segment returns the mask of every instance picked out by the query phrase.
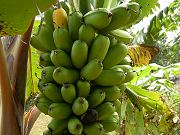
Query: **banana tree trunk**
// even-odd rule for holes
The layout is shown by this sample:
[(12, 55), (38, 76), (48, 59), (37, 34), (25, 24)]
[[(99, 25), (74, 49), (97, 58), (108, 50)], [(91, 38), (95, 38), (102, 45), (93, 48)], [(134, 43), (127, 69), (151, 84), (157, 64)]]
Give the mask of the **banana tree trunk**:
[(23, 135), (24, 129), (24, 114), (25, 94), (26, 82), (27, 70), (28, 50), (29, 46), (29, 42), (31, 34), (33, 24), (34, 20), (33, 20), (28, 30), (22, 36), (20, 35), (11, 38), (7, 37), (5, 37), (1, 38), (0, 43), (0, 93), (2, 101), (1, 102), (2, 110), (1, 121), (0, 126), (1, 126), (0, 130), (0, 134), (3, 135)]

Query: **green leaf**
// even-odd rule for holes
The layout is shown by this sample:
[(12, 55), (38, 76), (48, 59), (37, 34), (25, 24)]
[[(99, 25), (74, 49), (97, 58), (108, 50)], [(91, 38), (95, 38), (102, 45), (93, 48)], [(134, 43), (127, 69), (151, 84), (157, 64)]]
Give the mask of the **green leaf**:
[(158, 4), (158, 0), (135, 0), (138, 4), (139, 2), (139, 4), (141, 7), (142, 13), (140, 15), (138, 20), (141, 20), (142, 19), (149, 14), (152, 9)]
[(1, 6), (0, 11), (0, 26), (1, 30), (0, 32), (0, 36), (11, 35), (24, 34), (22, 33), (26, 32), (33, 18), (37, 15), (44, 11), (53, 4), (55, 4), (56, 0), (1, 0), (0, 3)]
[(127, 84), (127, 87), (131, 89), (136, 93), (141, 96), (147, 97), (152, 100), (157, 101), (159, 101), (162, 95), (163, 94), (161, 94), (157, 92), (148, 91), (144, 89), (143, 89), (139, 86), (134, 85), (130, 84)]
[(144, 129), (145, 131), (144, 126), (144, 120), (143, 116), (144, 116), (143, 112), (138, 110), (137, 108), (135, 111), (136, 128), (136, 134), (139, 135), (144, 135)]

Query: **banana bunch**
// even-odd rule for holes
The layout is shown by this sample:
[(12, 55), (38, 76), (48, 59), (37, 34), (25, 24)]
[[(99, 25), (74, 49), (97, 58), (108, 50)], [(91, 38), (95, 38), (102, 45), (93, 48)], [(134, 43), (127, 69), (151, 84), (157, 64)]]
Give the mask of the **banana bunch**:
[[(45, 16), (45, 22), (40, 29), (38, 34), (32, 36), (30, 44), (41, 52), (39, 62), (43, 69), (38, 83), (38, 87), (40, 92), (36, 100), (36, 105), (40, 111), (52, 117), (51, 122), (47, 125), (48, 129), (44, 131), (44, 135), (65, 135), (69, 134), (80, 135), (109, 135), (119, 127), (119, 110), (121, 103), (119, 100), (121, 94), (126, 88), (126, 83), (132, 80), (134, 75), (132, 68), (127, 60), (128, 52), (128, 48), (126, 44), (133, 37), (127, 32), (118, 28), (127, 27), (124, 24), (132, 23), (132, 19), (129, 15), (130, 13), (139, 8), (131, 6), (133, 5), (137, 6), (137, 3), (127, 3), (108, 10), (106, 7), (95, 8), (94, 10), (90, 10), (89, 5), (87, 10), (81, 8), (83, 1), (79, 0), (80, 7), (81, 10), (73, 12), (69, 10), (61, 8), (48, 11), (48, 15)], [(123, 18), (119, 20), (122, 16), (126, 16), (126, 20)], [(106, 3), (110, 9), (110, 7), (106, 0)], [(128, 23), (128, 18), (130, 17), (130, 22)], [(83, 13), (79, 12), (83, 9)]]

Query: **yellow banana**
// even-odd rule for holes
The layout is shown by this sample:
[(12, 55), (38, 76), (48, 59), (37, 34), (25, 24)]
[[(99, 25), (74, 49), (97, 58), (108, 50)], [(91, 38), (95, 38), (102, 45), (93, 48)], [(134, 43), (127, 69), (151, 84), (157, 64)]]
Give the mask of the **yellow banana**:
[(54, 10), (53, 15), (53, 19), (54, 27), (57, 28), (59, 27), (66, 28), (67, 26), (68, 19), (66, 11), (62, 8), (61, 8)]

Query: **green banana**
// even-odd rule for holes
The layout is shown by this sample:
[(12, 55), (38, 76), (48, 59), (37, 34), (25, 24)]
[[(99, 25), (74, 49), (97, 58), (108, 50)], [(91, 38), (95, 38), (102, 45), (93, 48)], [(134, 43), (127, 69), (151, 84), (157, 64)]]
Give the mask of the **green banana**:
[[(111, 115), (117, 120), (115, 121), (120, 122), (120, 115), (116, 112), (115, 112)], [(115, 109), (116, 111), (116, 108)]]
[(64, 100), (65, 101), (68, 103), (70, 103), (70, 104), (75, 100), (76, 96), (76, 90), (74, 85), (72, 84), (63, 84), (62, 88), (61, 89), (61, 93)]
[(79, 134), (78, 135), (82, 133), (83, 129), (83, 124), (82, 123), (77, 117), (73, 116), (68, 120), (68, 129), (71, 134), (77, 134), (75, 135)]
[(83, 130), (86, 135), (103, 135), (104, 131), (103, 125), (101, 123), (97, 122), (92, 122), (94, 123), (91, 123), (84, 125), (84, 129)]
[(138, 3), (134, 2), (128, 2), (126, 3), (127, 2), (120, 4), (123, 5), (127, 7), (131, 16), (126, 25), (126, 27), (129, 27), (133, 25), (131, 24), (134, 24), (138, 21), (139, 17), (141, 14), (141, 7)]
[(42, 45), (42, 46), (46, 46), (48, 49), (50, 51), (54, 49), (56, 49), (56, 47), (54, 43), (53, 36), (53, 30), (46, 25), (44, 24), (42, 24), (40, 28), (40, 32), (39, 30), (38, 36), (39, 40)]
[(113, 103), (109, 102), (104, 102), (106, 103), (103, 103), (94, 109), (98, 112), (98, 120), (102, 120), (107, 118), (115, 112), (115, 107)]
[(82, 13), (78, 12), (73, 12), (73, 13), (69, 15), (68, 20), (68, 28), (70, 36), (73, 41), (78, 40), (78, 35), (79, 29), (82, 23), (82, 17), (83, 17)]
[(52, 34), (53, 32), (53, 30), (46, 25), (44, 24), (42, 24), (40, 28), (39, 33), (33, 35), (31, 38), (30, 42), (31, 46), (32, 46), (38, 50), (44, 52), (48, 52), (54, 49), (56, 49), (53, 38)]
[(90, 0), (78, 0), (79, 6), (79, 11), (84, 15), (85, 14), (89, 11), (91, 11), (91, 5)]
[(121, 91), (121, 93), (125, 91), (126, 87), (126, 84), (125, 83), (122, 83), (117, 85), (120, 89)]
[(30, 40), (30, 42), (31, 46), (40, 51), (45, 52), (49, 52), (49, 50), (48, 46), (43, 46), (39, 39), (38, 35), (36, 34), (34, 34), (34, 36), (33, 34)]
[(124, 72), (122, 71), (124, 70), (119, 69), (115, 70), (111, 69), (107, 70), (103, 70), (99, 77), (97, 78), (93, 81), (96, 85), (105, 86), (110, 86), (114, 85), (119, 84), (124, 80), (125, 76)]
[(91, 88), (90, 83), (89, 81), (82, 80), (78, 80), (77, 83), (76, 88), (77, 86), (77, 93), (79, 97), (84, 97), (85, 98), (89, 95), (90, 91), (90, 86)]
[(103, 8), (104, 0), (94, 0), (94, 7), (97, 8)]
[(112, 115), (107, 118), (100, 121), (100, 123), (103, 125), (103, 129), (104, 128), (106, 132), (110, 132), (115, 131), (118, 126), (119, 126), (119, 122), (112, 116), (114, 115)]
[(124, 30), (117, 29), (115, 30), (108, 32), (120, 42), (126, 43), (126, 44), (131, 42), (131, 41), (133, 38), (128, 32)]
[(91, 43), (95, 37), (95, 29), (90, 25), (82, 24), (80, 28), (79, 29), (79, 40), (86, 42), (89, 47), (91, 44)]
[(54, 81), (53, 77), (53, 73), (56, 67), (54, 66), (46, 66), (48, 67), (44, 67), (41, 73), (41, 78), (43, 81), (44, 82), (48, 83), (49, 82), (53, 82)]
[(52, 83), (47, 83), (41, 86), (42, 92), (45, 96), (54, 102), (62, 102), (63, 100), (60, 90), (60, 88), (54, 84)]
[(112, 16), (112, 13), (106, 9), (104, 8), (100, 8), (96, 9), (92, 10), (94, 11), (90, 11), (84, 15), (84, 20), (85, 24), (87, 24), (91, 25), (95, 28), (99, 30), (100, 30), (106, 27), (110, 24)]
[(104, 101), (106, 94), (103, 90), (99, 89), (95, 89), (97, 90), (93, 90), (91, 94), (87, 97), (87, 100), (89, 104), (89, 107), (92, 108), (96, 107), (102, 103)]
[(117, 45), (118, 41), (114, 36), (110, 35), (108, 35), (108, 36), (110, 40), (110, 46), (108, 47), (112, 47), (116, 45)]
[(51, 53), (50, 57), (52, 62), (55, 66), (61, 66), (69, 68), (73, 67), (72, 66), (72, 64), (70, 55), (66, 52), (60, 49), (55, 49), (57, 50), (52, 50)]
[(38, 81), (38, 88), (42, 93), (42, 86), (47, 83), (46, 80), (40, 79)]
[(118, 63), (118, 65), (129, 65), (130, 67), (131, 63), (131, 58), (128, 56), (125, 57), (125, 58)]
[(81, 78), (91, 81), (89, 80), (93, 80), (97, 78), (101, 73), (103, 69), (103, 67), (101, 61), (97, 60), (99, 59), (95, 59), (93, 60), (92, 60), (89, 62), (81, 69), (80, 74)]
[(133, 68), (131, 66), (127, 65), (117, 65), (112, 68), (119, 68), (123, 70), (125, 74), (125, 78), (122, 83), (126, 83), (131, 81), (134, 77), (134, 75)]
[(120, 117), (121, 115), (121, 101), (118, 99), (113, 102), (113, 103), (115, 107), (115, 111), (117, 112)]
[(48, 129), (50, 130), (53, 135), (60, 132), (64, 132), (62, 131), (68, 127), (68, 120), (66, 119), (57, 119), (53, 118), (48, 125)]
[(103, 7), (104, 8), (108, 9), (109, 10), (111, 6), (111, 4), (113, 0), (104, 0)]
[(49, 28), (52, 28), (50, 29), (54, 30), (53, 17), (52, 19), (54, 8), (50, 7), (52, 8), (50, 8), (44, 12), (44, 20), (45, 24), (49, 26)]
[(55, 69), (53, 73), (53, 77), (56, 82), (60, 84), (69, 83), (74, 83), (78, 81), (79, 79), (79, 72), (73, 69), (68, 69), (64, 67), (59, 67)]
[(113, 8), (117, 6), (118, 5), (118, 1), (120, 0), (112, 0), (111, 7), (109, 8)]
[(72, 112), (71, 105), (70, 105), (67, 103), (52, 103), (49, 107), (48, 111), (48, 115), (54, 118), (61, 119), (65, 119), (69, 117), (70, 115), (71, 117)]
[(82, 116), (81, 114), (81, 121), (85, 124), (89, 123), (94, 122), (97, 120), (98, 114), (96, 110), (92, 109), (88, 109)]
[(62, 8), (66, 11), (66, 12), (68, 16), (71, 12), (70, 5), (68, 2), (64, 1), (60, 1), (60, 4)]
[(42, 94), (39, 94), (37, 98), (36, 99), (35, 104), (38, 109), (45, 114), (48, 114), (48, 111), (49, 107), (52, 103), (53, 102)]
[(118, 86), (114, 85), (113, 86), (105, 87), (101, 87), (101, 88), (105, 93), (106, 97), (105, 95), (105, 100), (103, 101), (114, 101), (119, 98), (120, 98), (121, 94), (121, 92)]
[(110, 41), (108, 37), (102, 35), (98, 35), (94, 40), (92, 44), (89, 52), (88, 61), (90, 61), (94, 59), (100, 59), (98, 60), (103, 61), (108, 51), (110, 43)]
[(76, 98), (72, 105), (72, 109), (73, 113), (77, 115), (78, 116), (86, 112), (89, 106), (88, 101), (83, 97), (79, 97), (77, 98)]
[(53, 36), (55, 44), (57, 48), (65, 51), (69, 53), (71, 52), (72, 42), (71, 38), (70, 38), (68, 30), (65, 28), (56, 28), (53, 33)]
[(128, 47), (126, 45), (121, 43), (116, 43), (118, 44), (114, 46), (109, 49), (107, 54), (105, 58), (104, 57), (103, 66), (104, 69), (108, 69), (116, 65), (127, 56), (128, 52)]
[(71, 59), (74, 66), (75, 67), (79, 69), (81, 69), (86, 63), (88, 55), (88, 44), (87, 46), (86, 42), (80, 40), (76, 40), (73, 44), (71, 52)]
[(112, 13), (112, 18), (110, 23), (107, 27), (102, 30), (102, 31), (106, 32), (121, 28), (126, 26), (126, 23), (130, 20), (131, 14), (129, 12), (128, 8), (126, 6), (120, 5), (118, 6), (113, 8), (109, 11)]
[(44, 67), (49, 66), (53, 66), (53, 62), (52, 64), (50, 57), (50, 53), (48, 52), (44, 52), (46, 53), (41, 53), (40, 56), (39, 61), (39, 65)]
[(44, 135), (52, 135), (52, 132), (48, 129), (44, 131), (43, 134)]

